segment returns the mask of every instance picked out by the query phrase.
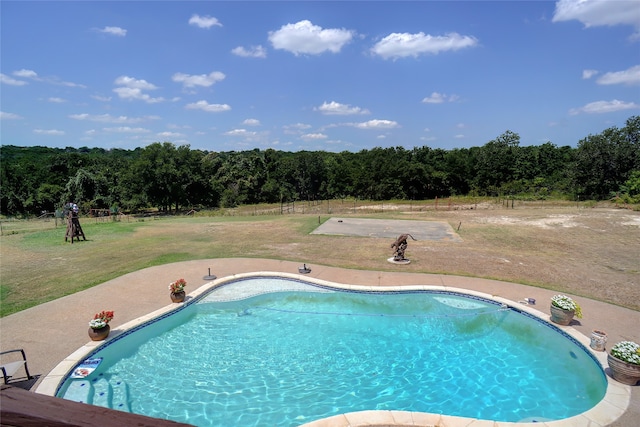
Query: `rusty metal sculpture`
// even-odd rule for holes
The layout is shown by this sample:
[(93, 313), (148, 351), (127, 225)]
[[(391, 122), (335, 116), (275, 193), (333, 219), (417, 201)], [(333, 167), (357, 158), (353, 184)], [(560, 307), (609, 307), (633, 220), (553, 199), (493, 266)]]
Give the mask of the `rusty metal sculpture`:
[(405, 263), (409, 261), (405, 257), (405, 251), (408, 245), (407, 240), (408, 237), (415, 241), (417, 240), (410, 234), (401, 234), (396, 240), (392, 245), (391, 243), (391, 248), (396, 248), (393, 257), (393, 262), (403, 262)]

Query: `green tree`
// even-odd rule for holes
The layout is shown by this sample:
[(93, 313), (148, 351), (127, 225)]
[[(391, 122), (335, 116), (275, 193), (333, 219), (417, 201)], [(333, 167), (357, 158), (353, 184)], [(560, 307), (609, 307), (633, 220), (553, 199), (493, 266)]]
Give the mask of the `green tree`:
[(517, 152), (520, 140), (519, 135), (509, 130), (507, 131), (494, 140), (490, 141), (478, 150), (476, 156), (475, 161), (476, 177), (474, 181), (474, 185), (477, 190), (482, 193), (489, 194), (496, 191), (503, 185), (515, 179)]
[(136, 171), (137, 179), (142, 183), (142, 190), (150, 204), (164, 211), (170, 211), (173, 201), (179, 208), (179, 200), (176, 200), (176, 196), (179, 192), (182, 185), (180, 178), (181, 174), (177, 166), (177, 151), (175, 145), (169, 142), (151, 144), (142, 150), (140, 157), (134, 166)]
[(260, 201), (260, 191), (267, 180), (266, 177), (263, 153), (257, 150), (247, 152), (240, 152), (220, 153), (220, 160), (214, 176), (212, 180), (213, 187), (219, 189), (221, 196), (221, 205), (224, 207), (233, 207), (243, 204), (256, 203)]
[(579, 194), (591, 198), (604, 199), (621, 187), (630, 176), (632, 171), (638, 167), (640, 155), (639, 133), (640, 121), (637, 117), (632, 117), (627, 122), (627, 126), (622, 129), (611, 127), (596, 135), (590, 135), (579, 142), (576, 153), (575, 182)]
[(37, 190), (36, 195), (36, 199), (37, 209), (48, 212), (54, 212), (59, 206), (64, 190), (61, 186), (55, 184), (43, 183)]

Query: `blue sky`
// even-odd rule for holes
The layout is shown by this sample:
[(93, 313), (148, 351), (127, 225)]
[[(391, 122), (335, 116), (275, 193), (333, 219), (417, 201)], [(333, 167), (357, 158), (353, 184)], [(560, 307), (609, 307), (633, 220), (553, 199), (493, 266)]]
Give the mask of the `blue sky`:
[(556, 144), (576, 146), (579, 140), (613, 126), (623, 127), (627, 118), (640, 114), (640, 2), (619, 0), (503, 1), (351, 1), (258, 1), (108, 1), (4, 1), (0, 2), (1, 25), (0, 134), (2, 145), (69, 147), (134, 148), (165, 141), (210, 151), (242, 151), (251, 149), (353, 151), (378, 147), (428, 147), (450, 149), (483, 145), (508, 130), (519, 133), (522, 145)]

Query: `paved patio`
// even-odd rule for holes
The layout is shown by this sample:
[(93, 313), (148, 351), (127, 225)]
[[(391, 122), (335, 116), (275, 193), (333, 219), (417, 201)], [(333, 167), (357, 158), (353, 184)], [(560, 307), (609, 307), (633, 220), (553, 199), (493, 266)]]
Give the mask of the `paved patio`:
[[(103, 310), (115, 310), (112, 329), (117, 331), (119, 325), (138, 319), (171, 303), (167, 287), (170, 282), (183, 276), (188, 282), (187, 291), (191, 292), (208, 282), (202, 278), (211, 272), (220, 278), (237, 274), (263, 271), (293, 273), (297, 274), (304, 261), (311, 270), (308, 276), (318, 279), (339, 283), (373, 286), (429, 285), (463, 288), (481, 292), (515, 301), (533, 297), (537, 302), (536, 309), (548, 313), (549, 299), (555, 293), (548, 290), (500, 281), (456, 276), (425, 274), (403, 273), (401, 265), (393, 272), (350, 270), (315, 265), (307, 260), (296, 262), (262, 259), (232, 258), (188, 261), (148, 268), (122, 276), (81, 292), (46, 303), (0, 319), (0, 341), (2, 349), (25, 348), (31, 373), (41, 377), (31, 389), (36, 390), (40, 381), (61, 361), (88, 342), (88, 322), (96, 312)], [(640, 312), (635, 311), (588, 299), (576, 297), (582, 307), (585, 317), (571, 327), (588, 337), (593, 329), (604, 330), (608, 335), (608, 347), (620, 340), (640, 341)], [(640, 418), (640, 386), (629, 388), (631, 397), (630, 404), (623, 416), (612, 425), (623, 427), (636, 427)], [(382, 260), (385, 268), (389, 268), (386, 260)]]

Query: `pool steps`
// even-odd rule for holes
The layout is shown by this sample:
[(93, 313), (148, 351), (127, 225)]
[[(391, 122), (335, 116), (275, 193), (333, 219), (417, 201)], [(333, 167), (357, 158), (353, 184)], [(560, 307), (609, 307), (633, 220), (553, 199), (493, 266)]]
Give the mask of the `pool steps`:
[(101, 374), (92, 380), (82, 379), (84, 380), (75, 380), (70, 384), (66, 394), (66, 399), (77, 402), (91, 404), (103, 407), (111, 408), (126, 412), (131, 412), (129, 401), (128, 387), (125, 381), (117, 376), (111, 376), (110, 381)]

